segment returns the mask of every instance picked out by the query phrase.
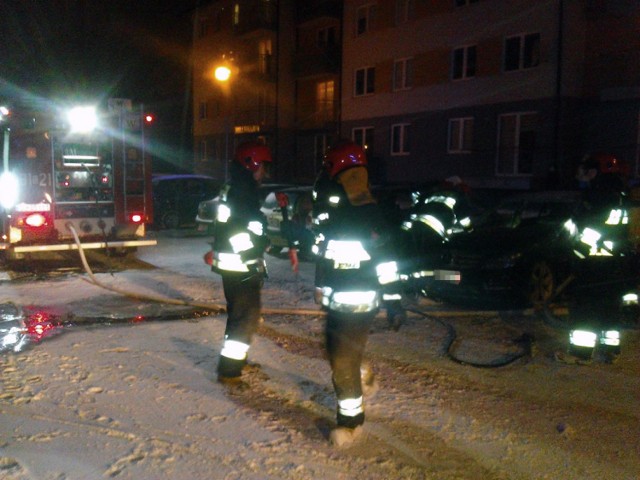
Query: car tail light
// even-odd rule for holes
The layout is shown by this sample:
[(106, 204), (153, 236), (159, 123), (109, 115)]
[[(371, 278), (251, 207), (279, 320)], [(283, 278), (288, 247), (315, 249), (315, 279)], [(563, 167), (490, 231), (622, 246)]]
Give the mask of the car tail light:
[(130, 223), (138, 224), (143, 222), (144, 216), (143, 214), (139, 213), (133, 213), (129, 215), (129, 219)]

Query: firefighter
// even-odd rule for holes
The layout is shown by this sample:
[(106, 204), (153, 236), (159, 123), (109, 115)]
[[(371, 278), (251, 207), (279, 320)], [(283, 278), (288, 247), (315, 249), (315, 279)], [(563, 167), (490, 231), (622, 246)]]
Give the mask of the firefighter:
[(637, 274), (638, 262), (635, 249), (629, 237), (629, 221), (627, 192), (625, 186), (625, 168), (617, 157), (607, 154), (594, 154), (585, 157), (579, 168), (577, 178), (583, 193), (584, 203), (583, 211), (575, 217), (576, 234), (575, 259), (575, 269), (576, 277), (573, 287), (574, 298), (570, 310), (572, 326), (569, 342), (569, 354), (590, 361), (596, 352), (605, 361), (613, 361), (620, 354), (620, 328), (625, 308), (632, 303), (637, 303)]
[(373, 375), (362, 361), (370, 327), (380, 304), (381, 286), (380, 275), (383, 283), (395, 278), (395, 272), (386, 270), (393, 262), (387, 256), (393, 251), (388, 242), (389, 225), (369, 190), (366, 154), (361, 147), (349, 141), (342, 141), (330, 149), (324, 159), (323, 168), (314, 186), (314, 228), (318, 239), (315, 250), (317, 255), (316, 272), (316, 299), (327, 312), (325, 331), (326, 347), (332, 372), (332, 379), (337, 399), (337, 427), (331, 432), (331, 441), (339, 446), (349, 443), (359, 434), (365, 418), (364, 411), (363, 388), (374, 385)]
[(266, 234), (266, 220), (260, 209), (260, 201), (259, 186), (267, 174), (267, 163), (273, 162), (270, 149), (266, 146), (256, 142), (247, 142), (238, 146), (230, 167), (230, 179), (222, 188), (220, 194), (220, 202), (217, 209), (211, 257), (212, 270), (222, 276), (223, 288), (227, 306), (227, 319), (224, 340), (220, 354), (217, 370), (219, 382), (234, 383), (240, 379), (243, 368), (246, 364), (252, 338), (258, 327), (260, 320), (261, 301), (260, 294), (266, 272), (264, 252), (269, 243)]

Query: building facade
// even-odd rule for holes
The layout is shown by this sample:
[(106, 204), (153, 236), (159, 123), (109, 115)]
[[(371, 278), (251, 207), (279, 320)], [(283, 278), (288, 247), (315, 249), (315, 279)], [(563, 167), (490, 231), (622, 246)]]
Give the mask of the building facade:
[[(201, 6), (196, 13), (193, 55), (194, 145), (197, 172), (219, 175), (234, 143), (246, 138), (259, 138), (276, 150), (276, 179), (312, 182), (327, 146), (340, 137), (351, 138), (366, 147), (374, 183), (401, 182), (425, 182), (457, 175), (476, 186), (530, 189), (569, 184), (583, 154), (603, 150), (619, 156), (630, 165), (633, 175), (638, 177), (640, 97), (640, 5), (630, 0), (339, 0), (280, 1), (260, 0), (230, 1), (220, 0)], [(213, 81), (212, 68), (224, 58), (236, 67), (236, 79), (224, 84)]]
[(366, 145), (375, 177), (382, 182), (441, 179), (457, 174), (474, 185), (515, 188), (543, 188), (569, 182), (581, 157), (589, 151), (606, 150), (620, 156), (637, 170), (639, 97), (638, 66), (640, 23), (637, 2), (563, 0), (435, 0), (427, 2), (416, 0), (345, 0), (344, 24), (341, 133)]

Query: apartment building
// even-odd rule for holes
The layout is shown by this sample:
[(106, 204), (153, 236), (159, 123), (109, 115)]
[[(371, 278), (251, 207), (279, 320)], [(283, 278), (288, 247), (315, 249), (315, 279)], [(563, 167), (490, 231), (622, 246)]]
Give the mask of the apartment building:
[[(194, 12), (194, 36), (192, 50), (192, 72), (194, 123), (193, 127), (194, 147), (194, 170), (199, 173), (208, 174), (221, 179), (227, 178), (228, 160), (232, 158), (235, 146), (243, 141), (258, 140), (270, 146), (278, 161), (274, 163), (274, 176), (292, 170), (293, 152), (293, 140), (290, 132), (293, 124), (294, 85), (290, 63), (295, 36), (293, 25), (293, 1), (246, 0), (242, 1), (221, 0), (204, 2)], [(228, 69), (228, 79), (216, 78), (215, 72), (220, 66)]]
[[(352, 138), (367, 148), (373, 182), (424, 182), (456, 175), (477, 186), (529, 189), (570, 184), (578, 161), (588, 152), (605, 151), (618, 155), (631, 166), (633, 175), (638, 177), (640, 97), (640, 5), (629, 0), (310, 0), (223, 0), (205, 2), (196, 10), (193, 51), (194, 144), (196, 171), (222, 177), (235, 143), (247, 139), (260, 139), (275, 149), (275, 179), (312, 182), (328, 145), (340, 137)], [(227, 83), (215, 81), (212, 70), (222, 62), (232, 65), (235, 76)]]
[(348, 0), (344, 1), (341, 133), (367, 146), (373, 177), (379, 181), (422, 181), (458, 175), (475, 185), (515, 188), (537, 188), (549, 185), (558, 177), (566, 183), (580, 158), (588, 151), (603, 150), (613, 152), (637, 168), (638, 148), (638, 116), (640, 108), (638, 65), (640, 24), (637, 1), (530, 0)]

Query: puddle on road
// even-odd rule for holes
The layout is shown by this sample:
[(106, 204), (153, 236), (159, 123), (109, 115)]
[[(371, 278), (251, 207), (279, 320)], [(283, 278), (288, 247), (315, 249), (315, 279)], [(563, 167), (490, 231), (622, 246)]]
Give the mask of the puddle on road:
[(39, 343), (47, 338), (64, 332), (75, 326), (104, 326), (180, 320), (197, 321), (201, 318), (217, 314), (217, 312), (195, 308), (167, 311), (160, 314), (156, 312), (152, 315), (139, 314), (128, 317), (99, 316), (95, 317), (81, 316), (34, 307), (20, 307), (12, 303), (0, 304), (0, 353), (9, 351), (20, 352), (35, 344)]

